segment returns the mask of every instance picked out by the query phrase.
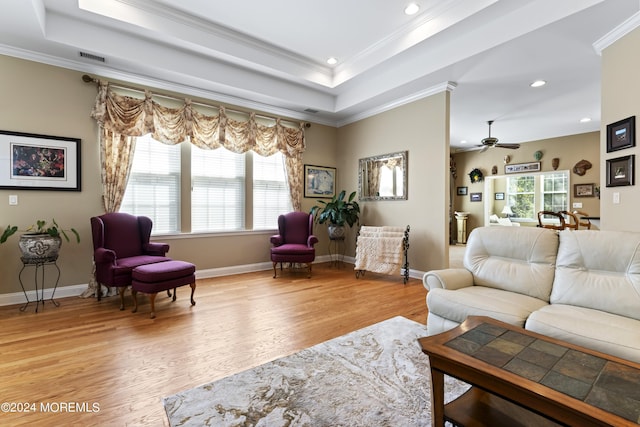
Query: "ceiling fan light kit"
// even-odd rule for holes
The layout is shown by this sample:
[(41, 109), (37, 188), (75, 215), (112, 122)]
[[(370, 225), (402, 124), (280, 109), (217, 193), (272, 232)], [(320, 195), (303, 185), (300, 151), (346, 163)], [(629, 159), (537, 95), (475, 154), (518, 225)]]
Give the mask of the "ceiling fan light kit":
[(488, 148), (499, 147), (497, 148), (518, 149), (520, 146), (520, 144), (500, 144), (498, 138), (491, 136), (491, 126), (493, 123), (493, 119), (487, 122), (489, 128), (489, 132), (488, 137), (481, 140), (482, 145), (477, 146), (482, 148), (481, 152), (485, 152)]

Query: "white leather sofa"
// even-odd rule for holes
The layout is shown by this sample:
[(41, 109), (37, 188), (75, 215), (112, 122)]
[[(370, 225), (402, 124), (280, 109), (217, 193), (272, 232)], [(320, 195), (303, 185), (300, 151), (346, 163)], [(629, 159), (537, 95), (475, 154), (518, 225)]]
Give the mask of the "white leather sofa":
[(485, 315), (540, 333), (640, 363), (640, 233), (586, 230), (582, 231), (561, 231), (532, 227), (481, 227), (473, 230), (469, 236), (463, 262), (464, 267), (430, 271), (424, 274), (423, 283), (427, 290), (427, 304), (429, 312), (427, 320), (428, 335), (433, 335), (455, 327), (471, 315)]

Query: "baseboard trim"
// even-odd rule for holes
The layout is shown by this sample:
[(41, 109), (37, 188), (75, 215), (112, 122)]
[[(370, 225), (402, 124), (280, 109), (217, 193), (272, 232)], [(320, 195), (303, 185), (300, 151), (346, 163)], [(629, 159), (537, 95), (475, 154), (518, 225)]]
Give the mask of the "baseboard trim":
[[(261, 271), (272, 270), (273, 266), (271, 262), (257, 263), (201, 270), (196, 271), (196, 278), (201, 279), (226, 276)], [(78, 296), (79, 297), (87, 288), (89, 284), (76, 284), (78, 285), (62, 286), (57, 288), (55, 294), (55, 299)], [(0, 306), (23, 304), (25, 303), (25, 294), (22, 292), (14, 292), (16, 293), (0, 294)], [(419, 279), (423, 278), (424, 272), (409, 269), (409, 277)], [(316, 257), (315, 263), (331, 262), (331, 257), (327, 255)], [(29, 301), (35, 302), (37, 298), (35, 290), (31, 290), (26, 292)], [(44, 290), (44, 300), (50, 300), (53, 289), (51, 287)], [(343, 262), (350, 264), (355, 264), (355, 258), (351, 257), (344, 257)]]

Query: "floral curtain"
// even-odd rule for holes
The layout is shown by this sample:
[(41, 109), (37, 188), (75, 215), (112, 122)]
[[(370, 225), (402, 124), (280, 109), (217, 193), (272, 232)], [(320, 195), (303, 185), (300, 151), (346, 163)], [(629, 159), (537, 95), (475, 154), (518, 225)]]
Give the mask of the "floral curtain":
[(122, 200), (130, 172), (136, 137), (151, 133), (154, 139), (166, 144), (177, 144), (187, 140), (202, 149), (214, 149), (222, 147), (236, 153), (243, 153), (251, 150), (262, 156), (268, 156), (280, 151), (286, 158), (285, 164), (291, 201), (295, 210), (301, 210), (301, 205), (303, 190), (303, 170), (302, 155), (305, 149), (304, 130), (304, 123), (300, 123), (299, 128), (285, 127), (278, 118), (273, 126), (267, 126), (257, 122), (255, 113), (251, 113), (246, 121), (235, 120), (227, 116), (225, 108), (220, 106), (217, 115), (206, 115), (194, 109), (189, 99), (184, 99), (184, 105), (178, 108), (164, 107), (153, 100), (151, 92), (145, 90), (145, 98), (141, 99), (120, 95), (112, 91), (108, 82), (98, 81), (98, 94), (91, 115), (99, 123), (102, 170), (103, 202), (106, 213), (118, 211)]

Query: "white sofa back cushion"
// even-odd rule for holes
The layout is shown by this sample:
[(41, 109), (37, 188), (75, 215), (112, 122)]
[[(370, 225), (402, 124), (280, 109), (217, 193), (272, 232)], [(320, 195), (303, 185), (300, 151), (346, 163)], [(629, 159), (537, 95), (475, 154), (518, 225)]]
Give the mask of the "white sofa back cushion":
[(588, 230), (578, 231), (560, 231), (560, 242), (557, 259), (557, 266), (550, 303), (572, 305), (600, 310), (640, 320), (640, 233), (629, 232)]
[(475, 285), (490, 287), (515, 292), (549, 302), (554, 276), (554, 270), (558, 245), (558, 235), (554, 230), (530, 227), (479, 227), (472, 231), (468, 239), (464, 259), (464, 267), (472, 273)]

